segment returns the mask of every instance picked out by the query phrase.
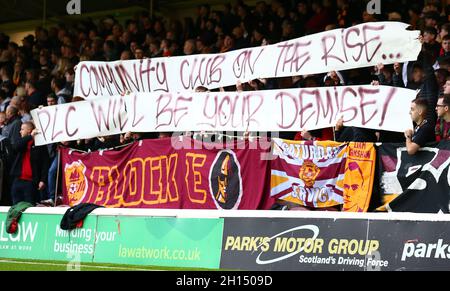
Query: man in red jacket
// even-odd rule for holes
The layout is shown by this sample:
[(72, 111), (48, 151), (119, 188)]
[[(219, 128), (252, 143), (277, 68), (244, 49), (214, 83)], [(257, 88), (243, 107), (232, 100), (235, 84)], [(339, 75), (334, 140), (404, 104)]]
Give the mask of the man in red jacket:
[(47, 148), (44, 146), (34, 146), (34, 138), (37, 132), (33, 123), (31, 122), (26, 122), (21, 125), (21, 129), (20, 131), (21, 137), (13, 147), (17, 154), (11, 170), (11, 177), (14, 178), (11, 191), (13, 205), (23, 201), (34, 204), (38, 197), (37, 198), (38, 191), (45, 190), (49, 167), (49, 158)]

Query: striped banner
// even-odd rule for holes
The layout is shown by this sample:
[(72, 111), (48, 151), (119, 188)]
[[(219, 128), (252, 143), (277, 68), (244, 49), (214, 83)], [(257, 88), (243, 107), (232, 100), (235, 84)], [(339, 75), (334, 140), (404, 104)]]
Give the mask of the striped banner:
[(347, 144), (328, 141), (291, 141), (279, 139), (274, 139), (273, 154), (275, 158), (271, 164), (271, 197), (304, 206), (315, 208), (323, 208), (343, 205), (342, 211), (359, 212), (365, 212), (368, 208), (372, 191), (375, 168), (375, 149), (372, 143), (353, 143)]

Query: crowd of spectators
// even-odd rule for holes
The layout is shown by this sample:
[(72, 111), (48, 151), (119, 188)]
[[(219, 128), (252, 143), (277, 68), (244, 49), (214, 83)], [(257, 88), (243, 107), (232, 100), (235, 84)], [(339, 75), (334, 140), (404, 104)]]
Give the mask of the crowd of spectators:
[[(29, 111), (38, 107), (81, 101), (81, 97), (73, 96), (75, 66), (81, 61), (110, 61), (226, 52), (242, 48), (265, 45), (331, 29), (349, 27), (363, 22), (380, 21), (402, 21), (421, 31), (422, 50), (416, 62), (388, 65), (380, 64), (372, 68), (363, 68), (323, 74), (273, 79), (260, 79), (222, 89), (227, 90), (254, 90), (371, 84), (387, 85), (419, 90), (418, 97), (411, 105), (411, 120), (414, 130), (401, 133), (346, 127), (339, 121), (334, 129), (278, 133), (281, 138), (301, 140), (322, 140), (384, 142), (406, 142), (409, 154), (413, 154), (425, 143), (450, 139), (450, 32), (449, 8), (444, 1), (431, 0), (417, 1), (382, 1), (382, 14), (369, 14), (366, 8), (368, 1), (354, 0), (294, 0), (290, 1), (269, 0), (257, 2), (255, 6), (247, 6), (244, 1), (236, 1), (232, 4), (225, 4), (216, 10), (205, 4), (197, 6), (197, 15), (180, 20), (167, 17), (151, 17), (143, 12), (120, 24), (112, 15), (100, 20), (84, 19), (73, 25), (60, 24), (49, 28), (38, 27), (19, 44), (9, 41), (9, 36), (0, 32), (0, 92), (1, 164), (2, 171), (1, 204), (6, 205), (19, 201), (27, 201), (32, 203), (53, 204), (57, 196), (56, 190), (57, 154), (57, 143), (42, 147), (34, 146), (33, 137), (36, 133)], [(61, 145), (88, 151), (114, 147), (140, 139), (166, 137), (172, 133), (162, 132), (141, 134), (133, 133), (62, 143)], [(208, 88), (198, 88), (199, 92)]]

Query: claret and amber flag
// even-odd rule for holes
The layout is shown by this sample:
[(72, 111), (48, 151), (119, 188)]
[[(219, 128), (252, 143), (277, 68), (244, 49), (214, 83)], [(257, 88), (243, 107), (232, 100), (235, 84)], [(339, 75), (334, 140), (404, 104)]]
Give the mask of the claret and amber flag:
[(373, 179), (375, 171), (376, 152), (373, 143), (343, 143), (328, 141), (291, 141), (279, 139), (274, 139), (274, 143), (272, 153), (275, 158), (271, 163), (271, 197), (291, 202), (303, 206), (315, 208), (324, 208), (342, 205), (342, 210), (352, 212), (366, 212), (369, 206), (373, 185)]

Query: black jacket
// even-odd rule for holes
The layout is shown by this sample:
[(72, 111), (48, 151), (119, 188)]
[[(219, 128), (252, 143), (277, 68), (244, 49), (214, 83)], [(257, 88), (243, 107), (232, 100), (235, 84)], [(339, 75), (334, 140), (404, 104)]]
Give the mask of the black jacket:
[(60, 228), (63, 230), (70, 230), (75, 229), (79, 221), (81, 221), (85, 219), (87, 215), (95, 209), (103, 206), (98, 205), (89, 203), (81, 203), (77, 205), (68, 209), (67, 210), (63, 216), (60, 223)]
[(33, 92), (29, 97), (28, 95), (28, 101), (31, 106), (33, 109), (39, 107), (37, 106), (44, 105), (46, 102), (46, 100), (44, 100), (44, 96), (41, 92), (37, 91)]
[(8, 138), (10, 142), (12, 145), (14, 144), (21, 138), (20, 133), (21, 126), (22, 124), (20, 116), (16, 116), (9, 120), (8, 123), (3, 127), (2, 131), (2, 135), (7, 138)]
[[(428, 103), (427, 115), (426, 118), (430, 123), (435, 124), (437, 117), (435, 109), (439, 93), (439, 86), (434, 72), (433, 63), (433, 57), (430, 53), (426, 51), (422, 51), (419, 55), (416, 63), (420, 64), (424, 72), (425, 76), (423, 82), (420, 84), (409, 82), (407, 88), (415, 90), (420, 88), (420, 92), (417, 97), (426, 99)], [(413, 69), (413, 65), (409, 66), (408, 64), (408, 72), (411, 73)]]
[[(33, 182), (37, 185), (40, 181), (47, 182), (48, 178), (49, 162), (49, 157), (48, 152), (46, 146), (36, 146), (33, 144), (31, 148), (30, 159), (31, 166), (32, 170), (32, 174)], [(20, 138), (16, 144), (12, 145), (13, 150), (17, 151), (17, 155), (12, 166), (11, 173), (10, 173), (13, 178), (17, 178), (21, 176), (23, 159), (25, 153), (27, 149), (27, 145), (30, 140), (32, 140), (32, 136), (27, 136), (23, 138)]]
[(421, 87), (421, 91), (419, 94), (421, 98), (425, 98), (428, 102), (427, 119), (434, 126), (437, 116), (435, 109), (437, 102), (439, 91), (439, 86), (435, 75), (432, 61), (432, 57), (427, 53), (423, 52), (422, 61), (422, 66), (424, 70), (425, 74), (425, 79)]
[(338, 142), (377, 142), (377, 138), (375, 134), (376, 131), (372, 129), (353, 127), (344, 127), (340, 130), (335, 132), (335, 140)]

